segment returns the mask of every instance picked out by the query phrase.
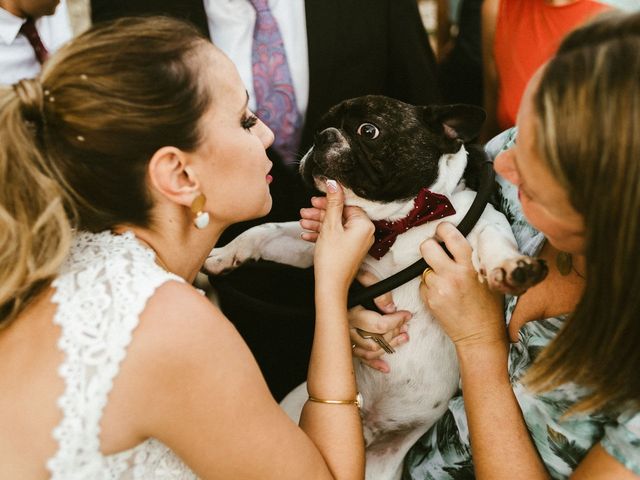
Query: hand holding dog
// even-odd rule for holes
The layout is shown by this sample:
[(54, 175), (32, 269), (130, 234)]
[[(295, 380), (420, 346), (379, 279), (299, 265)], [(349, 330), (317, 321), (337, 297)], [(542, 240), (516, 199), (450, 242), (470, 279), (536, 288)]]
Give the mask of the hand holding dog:
[[(408, 310), (396, 310), (391, 291), (375, 298), (374, 303), (383, 314), (365, 308), (361, 306), (356, 306), (349, 310), (348, 315), (350, 327), (350, 336), (353, 346), (353, 355), (359, 358), (366, 365), (383, 373), (390, 373), (390, 368), (387, 362), (382, 358), (385, 353), (378, 343), (370, 339), (366, 339), (357, 334), (356, 327), (369, 332), (382, 334), (387, 342), (391, 347), (396, 348), (409, 340), (406, 323), (410, 320), (412, 315)], [(380, 279), (370, 272), (362, 270), (357, 276), (359, 282), (365, 287), (377, 283)]]
[(451, 223), (443, 222), (438, 226), (436, 233), (453, 255), (453, 259), (449, 257), (435, 239), (428, 239), (421, 244), (420, 249), (422, 256), (434, 271), (427, 274), (420, 286), (421, 296), (440, 324), (459, 350), (470, 345), (487, 344), (497, 345), (503, 348), (507, 343), (506, 330), (503, 313), (503, 297), (489, 290), (487, 284), (478, 281), (478, 277), (471, 260), (472, 248), (462, 234)]
[[(344, 194), (341, 186), (335, 181), (327, 180), (327, 194), (324, 207), (321, 211), (311, 212), (315, 219), (313, 236), (316, 243), (314, 255), (314, 262), (316, 281), (328, 282), (346, 291), (356, 274), (361, 263), (373, 242), (374, 226), (361, 208), (344, 206)], [(300, 224), (307, 230), (307, 224), (305, 214), (301, 212), (303, 219)]]
[[(384, 334), (386, 340), (394, 348), (408, 341), (405, 324), (411, 317), (411, 313), (405, 310), (397, 311), (390, 292), (373, 299), (374, 303), (384, 314), (369, 310), (359, 306), (349, 309), (350, 335), (352, 343), (355, 346), (353, 352), (355, 356), (360, 358), (365, 364), (384, 373), (390, 372), (387, 362), (379, 358), (384, 354), (384, 350), (373, 340), (363, 338), (356, 333), (356, 328), (371, 332)], [(313, 197), (312, 202), (313, 207), (301, 209), (301, 225), (306, 231), (302, 235), (303, 239), (314, 242), (318, 239), (320, 230), (325, 219), (328, 201), (328, 197)], [(369, 272), (361, 271), (358, 275), (358, 279), (364, 286), (368, 286), (380, 280)], [(349, 209), (357, 207), (346, 207), (345, 212)]]

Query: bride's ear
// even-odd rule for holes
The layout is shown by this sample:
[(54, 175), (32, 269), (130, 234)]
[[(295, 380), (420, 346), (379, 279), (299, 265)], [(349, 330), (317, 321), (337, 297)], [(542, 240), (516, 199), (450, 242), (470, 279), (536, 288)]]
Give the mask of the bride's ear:
[(176, 147), (167, 146), (159, 149), (152, 157), (148, 165), (148, 175), (150, 187), (159, 194), (175, 203), (185, 206), (190, 206), (193, 201), (194, 196), (200, 189), (200, 184), (193, 171), (188, 165), (188, 159), (186, 154)]

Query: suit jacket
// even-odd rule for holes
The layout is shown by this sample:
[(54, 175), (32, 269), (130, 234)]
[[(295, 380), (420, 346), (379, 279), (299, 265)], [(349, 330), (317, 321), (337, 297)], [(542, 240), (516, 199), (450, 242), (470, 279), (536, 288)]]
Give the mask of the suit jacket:
[[(418, 12), (416, 0), (305, 0), (310, 83), (307, 112), (301, 140), (301, 152), (305, 152), (312, 143), (316, 123), (330, 107), (346, 99), (368, 94), (382, 94), (415, 104), (436, 103), (439, 99), (436, 83), (435, 60)], [(307, 367), (314, 326), (313, 301), (313, 271), (288, 268), (266, 262), (257, 262), (244, 266), (227, 275), (210, 279), (218, 293), (222, 309), (233, 322), (251, 349), (274, 396), (277, 400), (306, 378)], [(300, 176), (282, 163), (273, 151), (268, 151), (273, 162), (272, 209), (268, 217), (231, 226), (217, 244), (222, 245), (250, 226), (269, 221), (287, 221), (299, 219), (299, 208), (309, 205), (309, 191), (303, 186)], [(91, 0), (93, 22), (129, 15), (146, 14), (165, 14), (192, 21), (205, 35), (209, 36), (206, 14), (201, 0)]]
[[(418, 12), (416, 0), (305, 0), (310, 86), (308, 104), (300, 149), (305, 152), (313, 142), (314, 129), (320, 117), (332, 106), (345, 99), (368, 94), (382, 94), (415, 104), (437, 103), (439, 99), (435, 71), (435, 59)], [(94, 22), (130, 15), (142, 15), (165, 14), (191, 21), (204, 35), (210, 37), (205, 10), (201, 0), (91, 0), (92, 18)]]

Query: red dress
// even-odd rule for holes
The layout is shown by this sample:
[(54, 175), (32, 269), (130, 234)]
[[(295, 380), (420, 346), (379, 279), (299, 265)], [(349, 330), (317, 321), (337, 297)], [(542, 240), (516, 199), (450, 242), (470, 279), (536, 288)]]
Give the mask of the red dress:
[(501, 0), (496, 25), (494, 48), (495, 61), (498, 78), (498, 93), (497, 120), (501, 130), (514, 126), (519, 104), (527, 82), (539, 67), (554, 54), (564, 36), (570, 31), (595, 15), (611, 8), (607, 5), (600, 2), (589, 0), (579, 0), (563, 6), (552, 6), (541, 0)]

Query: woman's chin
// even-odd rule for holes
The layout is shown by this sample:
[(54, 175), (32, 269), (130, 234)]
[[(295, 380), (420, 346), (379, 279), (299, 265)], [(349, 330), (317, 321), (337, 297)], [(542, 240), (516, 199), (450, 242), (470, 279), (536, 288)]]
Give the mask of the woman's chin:
[(584, 255), (584, 242), (576, 240), (577, 241), (572, 241), (565, 238), (555, 238), (550, 236), (546, 236), (547, 241), (556, 249), (559, 251), (567, 253), (574, 255)]
[(268, 198), (263, 207), (262, 212), (259, 217), (262, 217), (266, 215), (270, 212), (272, 208), (273, 202), (271, 195), (269, 195)]
[(272, 200), (271, 196), (269, 196), (267, 201), (262, 205), (263, 206), (248, 218), (242, 220), (242, 221), (253, 220), (261, 218), (265, 216), (271, 211), (272, 207)]

